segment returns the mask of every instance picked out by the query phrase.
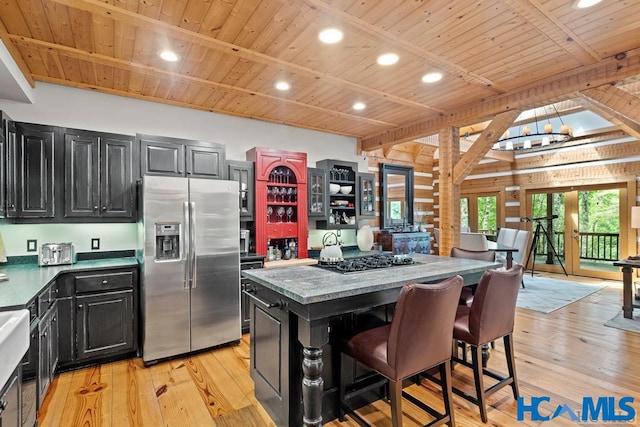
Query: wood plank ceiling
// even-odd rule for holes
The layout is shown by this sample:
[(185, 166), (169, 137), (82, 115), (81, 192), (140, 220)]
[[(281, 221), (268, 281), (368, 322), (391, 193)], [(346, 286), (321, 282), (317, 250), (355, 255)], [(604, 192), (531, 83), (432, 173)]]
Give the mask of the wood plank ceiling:
[[(597, 6), (579, 10), (572, 6), (573, 0), (479, 0), (471, 1), (427, 0), (423, 1), (333, 0), (0, 0), (0, 35), (27, 79), (102, 91), (108, 93), (358, 137), (365, 150), (373, 150), (437, 133), (444, 126), (469, 126), (510, 110), (520, 110), (573, 98), (582, 106), (616, 115), (615, 104), (624, 104), (624, 98), (608, 102), (595, 88), (616, 83), (635, 103), (640, 72), (640, 9), (634, 0), (604, 0)], [(344, 32), (344, 40), (334, 45), (321, 44), (317, 35), (324, 27), (338, 27)], [(375, 62), (378, 54), (396, 52), (400, 59), (396, 65), (380, 66)], [(177, 63), (164, 62), (157, 54), (164, 49), (173, 49), (181, 59)], [(423, 84), (421, 75), (436, 70), (445, 75), (439, 83)], [(639, 119), (618, 113), (620, 122), (637, 129)], [(273, 87), (277, 80), (287, 80), (292, 88), (284, 93)], [(351, 107), (357, 101), (366, 103), (367, 108), (357, 112)]]

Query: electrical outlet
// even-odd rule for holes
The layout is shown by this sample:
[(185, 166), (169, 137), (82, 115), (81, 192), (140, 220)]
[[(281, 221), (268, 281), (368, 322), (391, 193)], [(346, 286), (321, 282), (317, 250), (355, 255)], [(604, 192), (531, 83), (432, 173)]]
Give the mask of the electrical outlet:
[(92, 250), (96, 250), (100, 249), (100, 239), (98, 238), (92, 238), (91, 241), (91, 248)]
[(27, 252), (36, 252), (37, 250), (37, 240), (35, 239), (28, 239), (27, 242)]

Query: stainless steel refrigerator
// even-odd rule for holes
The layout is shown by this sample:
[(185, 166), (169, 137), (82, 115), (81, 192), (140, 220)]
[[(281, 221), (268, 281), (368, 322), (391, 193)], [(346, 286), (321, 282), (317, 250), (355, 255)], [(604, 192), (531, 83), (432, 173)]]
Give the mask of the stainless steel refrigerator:
[(148, 176), (144, 176), (141, 185), (138, 231), (138, 259), (140, 263), (142, 321), (143, 327), (142, 352), (144, 364), (167, 358), (241, 339), (240, 292), (238, 183), (234, 181)]

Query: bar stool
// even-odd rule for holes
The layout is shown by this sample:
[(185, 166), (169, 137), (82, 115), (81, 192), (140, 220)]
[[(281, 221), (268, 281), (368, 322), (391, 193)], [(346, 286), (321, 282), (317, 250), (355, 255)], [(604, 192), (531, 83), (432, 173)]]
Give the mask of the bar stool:
[[(516, 400), (519, 396), (513, 349), (513, 332), (516, 302), (524, 268), (521, 264), (515, 264), (510, 270), (487, 270), (483, 275), (479, 283), (470, 307), (459, 305), (457, 310), (453, 336), (454, 340), (465, 342), (471, 346), (472, 364), (453, 355), (452, 360), (473, 369), (476, 395), (472, 396), (454, 387), (452, 392), (479, 406), (482, 422), (487, 423), (486, 398), (505, 386), (510, 385)], [(481, 367), (481, 346), (502, 337), (504, 341), (508, 372), (509, 376), (505, 377)], [(483, 386), (483, 373), (499, 381), (487, 389)]]
[[(398, 298), (391, 324), (378, 327), (359, 333), (350, 339), (343, 347), (343, 352), (388, 379), (393, 427), (402, 426), (402, 396), (407, 399), (436, 418), (428, 426), (445, 425), (454, 426), (454, 415), (452, 410), (451, 371), (450, 365), (452, 332), (457, 303), (464, 280), (458, 275), (437, 284), (408, 284), (403, 287)], [(402, 390), (403, 380), (434, 367), (438, 367), (440, 372), (445, 413), (441, 414)], [(355, 418), (361, 425), (368, 425), (350, 406), (346, 398), (347, 386), (344, 373), (341, 368), (340, 377), (340, 420), (344, 421), (345, 411)]]
[[(458, 247), (454, 247), (451, 249), (450, 256), (453, 257), (471, 259), (482, 260), (484, 261), (495, 262), (496, 258), (496, 254), (495, 251), (476, 251), (464, 249)], [(473, 289), (469, 286), (465, 286), (462, 290), (460, 299), (458, 304), (468, 305), (470, 306), (473, 299)]]

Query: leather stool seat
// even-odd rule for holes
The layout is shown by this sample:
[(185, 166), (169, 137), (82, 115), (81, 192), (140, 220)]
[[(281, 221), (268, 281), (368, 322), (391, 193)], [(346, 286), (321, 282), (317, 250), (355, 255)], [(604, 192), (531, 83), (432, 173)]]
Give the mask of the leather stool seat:
[[(413, 284), (405, 285), (400, 292), (391, 324), (381, 326), (361, 332), (352, 337), (342, 348), (344, 354), (352, 357), (362, 364), (376, 371), (388, 379), (392, 423), (394, 427), (402, 426), (402, 398), (404, 397), (436, 418), (428, 426), (434, 426), (443, 424), (454, 425), (450, 373), (450, 368), (452, 333), (457, 304), (463, 283), (461, 276), (455, 276), (437, 284)], [(442, 415), (402, 390), (403, 381), (433, 367), (437, 367), (440, 372), (445, 412)], [(347, 385), (341, 368), (340, 395), (340, 419), (344, 420), (345, 412), (349, 413), (361, 424), (366, 425), (363, 419), (352, 410), (346, 398)]]

